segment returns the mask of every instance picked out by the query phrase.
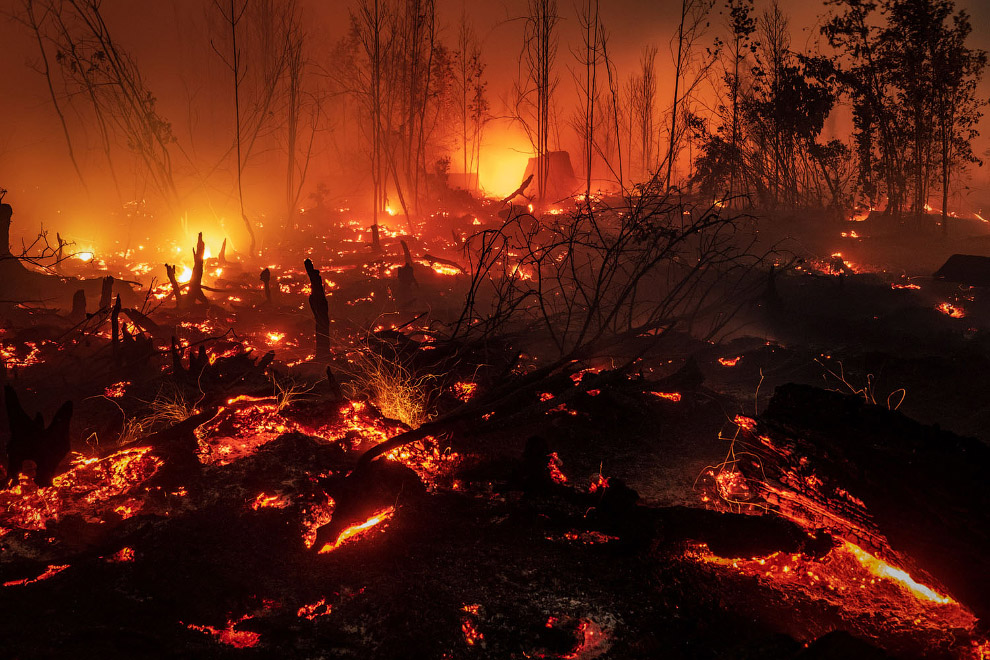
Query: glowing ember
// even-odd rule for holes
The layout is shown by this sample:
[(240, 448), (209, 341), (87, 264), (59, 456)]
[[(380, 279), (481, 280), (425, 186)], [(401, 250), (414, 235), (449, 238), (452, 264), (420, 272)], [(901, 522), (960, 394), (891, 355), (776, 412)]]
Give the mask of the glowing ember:
[(428, 436), (421, 441), (399, 447), (385, 454), (386, 459), (399, 462), (415, 471), (430, 491), (435, 491), (443, 477), (450, 475), (461, 460), (461, 456), (448, 448), (441, 450), (439, 443), (432, 436)]
[(298, 618), (305, 618), (309, 620), (313, 620), (322, 616), (329, 615), (332, 609), (330, 604), (326, 603), (326, 598), (322, 598), (314, 603), (304, 605), (298, 609), (297, 614)]
[(261, 493), (250, 503), (250, 509), (257, 510), (264, 508), (286, 508), (290, 502), (288, 497), (279, 494), (271, 495)]
[(775, 553), (765, 557), (747, 558), (724, 558), (713, 554), (702, 543), (689, 552), (688, 557), (694, 561), (720, 566), (757, 579), (768, 586), (783, 591), (798, 591), (834, 604), (850, 614), (859, 613), (869, 618), (882, 611), (890, 615), (892, 621), (905, 621), (920, 629), (943, 630), (949, 628), (971, 629), (976, 623), (975, 617), (957, 602), (914, 580), (904, 571), (888, 564), (851, 542), (843, 541), (822, 558), (816, 559), (797, 554)]
[(453, 389), (454, 396), (465, 402), (471, 399), (475, 394), (477, 390), (477, 383), (471, 382), (459, 382), (454, 384)]
[(215, 417), (195, 431), (199, 444), (197, 453), (202, 463), (220, 466), (227, 465), (238, 459), (253, 453), (260, 447), (287, 432), (299, 430), (298, 425), (284, 418), (279, 412), (279, 405), (274, 397), (258, 397), (240, 396), (228, 400), (226, 407), (220, 409)]
[(742, 356), (737, 356), (732, 358), (722, 357), (718, 358), (718, 362), (723, 366), (728, 367), (732, 367), (736, 366), (738, 362), (742, 359)]
[(327, 524), (331, 521), (336, 504), (332, 498), (327, 497), (326, 501), (308, 508), (304, 515), (303, 524), (303, 541), (306, 548), (311, 548), (315, 544), (319, 528)]
[(721, 498), (731, 503), (743, 502), (749, 499), (751, 492), (744, 476), (738, 469), (731, 468), (721, 470), (714, 476), (715, 484)]
[(609, 639), (609, 632), (588, 618), (562, 620), (551, 615), (544, 626), (549, 629), (561, 629), (572, 631), (575, 638), (575, 645), (570, 652), (564, 655), (555, 655), (549, 656), (542, 653), (537, 657), (556, 657), (562, 660), (589, 660), (597, 657), (608, 651), (610, 646)]
[(468, 646), (483, 645), (484, 635), (477, 628), (476, 620), (479, 615), (481, 606), (477, 604), (465, 605), (460, 609), (465, 613), (461, 618), (461, 627), (465, 641)]
[(594, 530), (580, 531), (575, 530), (566, 532), (562, 535), (558, 536), (551, 535), (546, 537), (549, 541), (561, 541), (574, 542), (586, 545), (595, 545), (608, 543), (619, 540), (621, 537), (605, 534)]
[(752, 431), (756, 426), (756, 421), (752, 418), (746, 416), (740, 415), (736, 415), (732, 422), (737, 425), (737, 426), (748, 431)]
[(960, 319), (966, 316), (965, 310), (960, 306), (947, 302), (943, 302), (936, 306), (936, 309), (940, 312), (952, 318)]
[(203, 626), (191, 624), (185, 626), (190, 629), (199, 631), (214, 636), (220, 643), (237, 648), (251, 648), (256, 646), (260, 641), (260, 634), (252, 631), (238, 630), (235, 627), (242, 622), (251, 618), (251, 615), (246, 615), (235, 621), (229, 619), (225, 628), (221, 629), (211, 626)]
[(0, 492), (0, 537), (13, 529), (32, 530), (44, 530), (49, 521), (58, 521), (63, 515), (76, 514), (88, 522), (101, 523), (107, 516), (125, 518), (132, 516), (142, 508), (143, 493), (138, 494), (141, 485), (155, 474), (163, 461), (150, 453), (149, 447), (122, 450), (104, 458), (76, 458), (71, 469), (55, 477), (52, 486), (38, 488), (28, 477), (22, 477), (16, 485)]
[(929, 600), (936, 603), (943, 604), (956, 603), (953, 599), (939, 594), (930, 588), (917, 582), (904, 571), (892, 566), (881, 560), (852, 543), (845, 541), (844, 548), (854, 556), (870, 573), (895, 581), (910, 591), (917, 597)]
[(657, 397), (668, 400), (674, 402), (680, 402), (683, 396), (678, 392), (660, 392), (654, 391), (650, 393)]
[(900, 283), (892, 283), (890, 288), (897, 290), (905, 289), (910, 290), (920, 290), (921, 286), (917, 284), (911, 283), (904, 284)]
[(283, 332), (273, 331), (266, 334), (267, 338), (271, 344), (277, 344), (281, 342), (287, 334)]
[(329, 543), (319, 550), (320, 554), (331, 552), (354, 539), (359, 538), (367, 534), (369, 530), (391, 519), (394, 515), (395, 511), (395, 507), (391, 506), (376, 513), (363, 522), (358, 524), (352, 525), (344, 529), (333, 543)]
[(3, 583), (3, 587), (21, 586), (30, 584), (47, 579), (69, 568), (71, 566), (67, 564), (65, 565), (49, 565), (46, 570), (46, 571), (34, 578), (28, 578), (17, 580), (8, 581)]
[(549, 455), (548, 468), (551, 479), (558, 484), (562, 485), (567, 483), (568, 479), (561, 470), (563, 463), (562, 461), (556, 452), (553, 452)]
[(93, 252), (89, 251), (82, 251), (74, 254), (72, 257), (83, 262), (89, 262), (93, 260), (95, 256)]
[(431, 266), (432, 270), (438, 274), (449, 276), (462, 274), (459, 268), (435, 262)]
[(588, 491), (590, 495), (601, 490), (607, 489), (609, 485), (609, 480), (600, 473), (595, 476), (590, 485)]
[(133, 548), (129, 547), (123, 547), (107, 560), (114, 563), (121, 563), (134, 562), (136, 554)]
[(578, 385), (582, 382), (585, 375), (590, 374), (594, 375), (600, 373), (601, 370), (596, 368), (587, 368), (574, 373), (570, 374), (570, 377), (574, 385)]
[(109, 386), (104, 389), (104, 395), (108, 398), (122, 398), (126, 392), (126, 388), (132, 383), (129, 381), (122, 381), (117, 383), (116, 383)]

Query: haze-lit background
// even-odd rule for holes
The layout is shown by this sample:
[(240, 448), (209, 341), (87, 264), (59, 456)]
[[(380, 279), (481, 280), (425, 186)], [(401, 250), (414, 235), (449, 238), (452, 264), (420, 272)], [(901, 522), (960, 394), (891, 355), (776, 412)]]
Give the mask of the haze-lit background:
[[(38, 71), (38, 49), (30, 31), (8, 16), (0, 22), (0, 57), (4, 63), (0, 86), (0, 186), (9, 190), (6, 200), (15, 207), (15, 235), (33, 235), (41, 223), (83, 246), (104, 243), (108, 232), (124, 231), (127, 204), (148, 199), (139, 231), (146, 231), (150, 222), (160, 237), (181, 241), (201, 228), (216, 240), (228, 236), (234, 247), (244, 248), (233, 173), (231, 76), (210, 42), (224, 33), (216, 8), (210, 0), (105, 0), (101, 9), (113, 38), (132, 56), (177, 139), (173, 154), (182, 210), (165, 212), (154, 204), (152, 191), (123, 148), (118, 159), (118, 187), (112, 187), (95, 128), (70, 112), (66, 118), (74, 132), (78, 159), (89, 186), (85, 193), (71, 167), (61, 127), (54, 112), (44, 78)], [(526, 0), (483, 2), (438, 0), (443, 25), (440, 39), (454, 48), (462, 11), (480, 39), (493, 121), (487, 126), (480, 163), (480, 185), (493, 195), (507, 194), (520, 182), (531, 149), (524, 135), (508, 118), (507, 104), (518, 69)], [(657, 110), (662, 113), (672, 99), (671, 49), (680, 3), (673, 0), (605, 0), (601, 6), (603, 22), (610, 35), (609, 49), (621, 81), (634, 73), (646, 45), (657, 46)], [(359, 206), (370, 177), (357, 132), (337, 110), (343, 99), (327, 95), (299, 205), (304, 206), (318, 184), (325, 185), (332, 202)], [(334, 66), (332, 50), (345, 33), (352, 2), (302, 0), (310, 83), (317, 86)], [(561, 2), (556, 74), (559, 80), (554, 102), (558, 121), (551, 146), (571, 150), (576, 169), (577, 138), (567, 122), (576, 100), (574, 74), (579, 66), (572, 50), (580, 45), (576, 10), (569, 2)], [(257, 222), (273, 222), (284, 207), (281, 175), (274, 176), (272, 155), (261, 148), (253, 154), (245, 171), (245, 212)], [(815, 2), (781, 2), (790, 19), (792, 49), (813, 52), (820, 44), (818, 25), (828, 7)], [(990, 49), (990, 3), (969, 0), (958, 5), (970, 12), (973, 28), (970, 46)], [(981, 211), (987, 203), (988, 167), (972, 167), (964, 197), (969, 210)], [(848, 109), (840, 106), (826, 124), (826, 135), (849, 141)], [(986, 160), (990, 125), (984, 117), (974, 152)], [(715, 15), (706, 42), (725, 35), (724, 16)], [(452, 171), (459, 171), (459, 148), (451, 143)], [(19, 11), (19, 1), (8, 0), (6, 15)], [(985, 79), (980, 86), (980, 96), (990, 97), (990, 87)], [(756, 2), (757, 14), (768, 4)]]

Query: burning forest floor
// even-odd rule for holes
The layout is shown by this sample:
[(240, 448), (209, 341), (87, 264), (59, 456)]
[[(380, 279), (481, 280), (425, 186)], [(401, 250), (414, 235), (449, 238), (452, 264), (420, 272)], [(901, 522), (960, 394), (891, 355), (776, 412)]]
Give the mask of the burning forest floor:
[[(2, 313), (8, 487), (0, 492), (0, 623), (6, 657), (757, 658), (987, 658), (990, 609), (987, 430), (990, 350), (986, 293), (913, 273), (854, 265), (822, 235), (802, 237), (808, 252), (780, 253), (777, 270), (755, 269), (756, 291), (717, 344), (670, 330), (659, 348), (641, 352), (632, 340), (601, 357), (548, 367), (536, 349), (521, 353), (509, 337), (477, 342), (442, 339), (433, 321), (458, 317), (472, 277), (460, 245), (471, 232), (498, 222), (496, 209), (480, 205), (464, 216), (437, 215), (430, 239), (384, 230), (382, 253), (368, 249), (366, 232), (339, 217), (348, 237), (283, 244), (261, 278), (231, 255), (201, 256), (210, 306), (185, 303), (130, 255), (64, 266), (89, 283), (19, 275), (46, 304), (8, 304)], [(862, 262), (892, 262), (903, 246), (857, 238)], [(320, 282), (329, 296), (329, 318), (321, 335), (319, 298), (310, 293)], [(82, 287), (102, 303), (70, 311), (73, 292)], [(182, 268), (175, 284), (192, 297)], [(637, 356), (630, 368), (616, 369), (627, 353)]]

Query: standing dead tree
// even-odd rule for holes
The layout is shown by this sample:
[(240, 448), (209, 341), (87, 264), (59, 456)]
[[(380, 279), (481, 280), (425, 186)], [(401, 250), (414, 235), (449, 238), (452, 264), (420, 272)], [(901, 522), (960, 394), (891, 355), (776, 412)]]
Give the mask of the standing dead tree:
[[(707, 74), (709, 69), (715, 61), (717, 53), (710, 52), (707, 58), (698, 58), (695, 52), (695, 46), (707, 28), (709, 15), (715, 0), (682, 0), (676, 40), (677, 45), (674, 60), (674, 77), (673, 98), (670, 113), (665, 183), (670, 188), (679, 145), (683, 136), (688, 128), (686, 120), (682, 125), (678, 125), (678, 115), (686, 115), (685, 108), (689, 103), (690, 97), (699, 83)], [(693, 75), (687, 77), (693, 68)]]
[[(101, 146), (120, 195), (113, 155), (115, 138), (120, 140), (142, 165), (147, 180), (170, 208), (178, 208), (179, 197), (173, 176), (171, 149), (175, 141), (170, 124), (158, 111), (155, 97), (146, 84), (135, 62), (113, 37), (102, 15), (100, 0), (24, 0), (22, 22), (31, 29), (37, 41), (52, 101), (59, 116), (73, 160), (70, 132), (63, 109), (62, 100), (93, 123), (99, 131)], [(64, 92), (61, 100), (54, 92), (56, 78)], [(57, 70), (49, 66), (51, 52), (58, 66)]]
[(550, 141), (552, 125), (552, 100), (558, 81), (554, 69), (558, 43), (556, 28), (559, 18), (556, 0), (529, 0), (529, 10), (525, 22), (524, 38), (520, 66), (525, 68), (519, 72), (515, 88), (515, 118), (524, 130), (533, 148), (536, 165), (536, 197), (542, 203), (546, 201), (549, 166)]
[(357, 96), (366, 113), (367, 120), (361, 123), (368, 139), (373, 201), (373, 247), (380, 250), (379, 235), (379, 216), (385, 207), (385, 179), (387, 172), (386, 122), (389, 118), (387, 64), (391, 54), (394, 18), (385, 0), (362, 0), (356, 14), (351, 15), (351, 35), (360, 47), (362, 56), (359, 61), (355, 58), (349, 58), (351, 62), (344, 88)]
[(657, 82), (655, 72), (656, 46), (647, 46), (640, 57), (640, 72), (631, 77), (628, 83), (629, 113), (629, 144), (631, 162), (633, 137), (634, 133), (640, 146), (640, 176), (644, 181), (654, 173), (655, 165), (654, 151), (655, 141), (655, 132), (654, 128)]
[(454, 65), (457, 109), (460, 115), (462, 164), (463, 173), (467, 176), (472, 174), (477, 175), (479, 170), (480, 146), (482, 129), (487, 117), (488, 105), (485, 95), (484, 64), (481, 59), (481, 49), (476, 37), (466, 17), (462, 15), (458, 36), (458, 44)]
[(579, 23), (582, 35), (582, 46), (574, 51), (574, 56), (583, 70), (583, 80), (579, 73), (574, 74), (581, 107), (573, 121), (582, 145), (582, 158), (585, 170), (585, 199), (589, 202), (592, 189), (592, 173), (596, 149), (595, 134), (601, 119), (598, 109), (601, 102), (601, 95), (598, 71), (605, 58), (604, 47), (606, 39), (605, 29), (601, 22), (599, 0), (587, 0), (579, 9)]
[[(289, 74), (289, 94), (300, 91), (292, 85), (294, 80), (298, 83), (301, 73), (298, 69), (294, 79), (292, 66), (301, 67), (301, 34), (297, 28), (298, 10), (295, 0), (214, 0), (214, 4), (229, 39), (223, 50), (212, 40), (211, 45), (231, 74), (233, 97), (234, 125), (234, 151), (236, 159), (236, 187), (240, 214), (250, 240), (249, 253), (254, 255), (256, 251), (256, 237), (253, 226), (245, 210), (243, 180), (246, 167), (259, 139), (272, 128), (273, 111), (284, 89), (283, 80)], [(248, 51), (243, 48), (244, 38), (251, 47)], [(290, 107), (289, 124), (293, 120)]]
[(39, 50), (40, 62), (38, 69), (45, 77), (48, 92), (54, 109), (58, 117), (70, 159), (77, 176), (85, 189), (86, 183), (76, 157), (71, 135), (61, 100), (55, 90), (52, 72), (44, 30), (49, 8), (41, 5), (35, 0), (22, 0), (23, 14), (16, 18), (30, 29), (35, 38)]

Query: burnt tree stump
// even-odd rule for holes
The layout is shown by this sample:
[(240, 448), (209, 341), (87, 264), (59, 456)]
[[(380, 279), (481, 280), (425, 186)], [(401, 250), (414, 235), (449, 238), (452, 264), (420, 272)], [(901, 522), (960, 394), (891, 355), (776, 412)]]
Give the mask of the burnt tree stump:
[(271, 288), (270, 286), (271, 276), (270, 269), (266, 267), (260, 274), (260, 280), (263, 284), (264, 289), (265, 301), (268, 305), (273, 303)]
[(112, 296), (114, 280), (113, 276), (105, 276), (102, 281), (101, 295), (99, 305), (99, 310), (109, 310), (113, 300)]
[(16, 481), (26, 461), (32, 461), (36, 465), (35, 483), (39, 486), (51, 486), (53, 478), (57, 473), (57, 468), (70, 450), (69, 428), (73, 410), (73, 405), (71, 401), (64, 402), (55, 413), (50, 424), (46, 428), (42, 415), (38, 412), (33, 419), (25, 412), (14, 389), (7, 384), (4, 388), (4, 395), (10, 433), (10, 438), (6, 447), (7, 458), (5, 480), (8, 485)]
[(86, 320), (86, 297), (85, 290), (79, 289), (73, 294), (72, 307), (69, 317), (70, 322), (80, 323)]
[(329, 329), (330, 322), (329, 315), (329, 307), (326, 295), (324, 282), (319, 270), (315, 269), (311, 259), (306, 259), (304, 263), (310, 282), (311, 292), (309, 298), (309, 304), (315, 321), (316, 343), (316, 360), (327, 360), (331, 357)]
[(111, 311), (111, 324), (112, 334), (111, 338), (112, 344), (112, 354), (115, 361), (119, 361), (121, 352), (120, 347), (120, 331), (119, 316), (121, 308), (121, 300), (118, 293)]
[(202, 283), (204, 272), (204, 266), (205, 244), (203, 238), (202, 231), (197, 236), (197, 242), (193, 252), (194, 264), (187, 294), (187, 302), (192, 305), (199, 301), (209, 306), (209, 301), (205, 295), (202, 287)]

